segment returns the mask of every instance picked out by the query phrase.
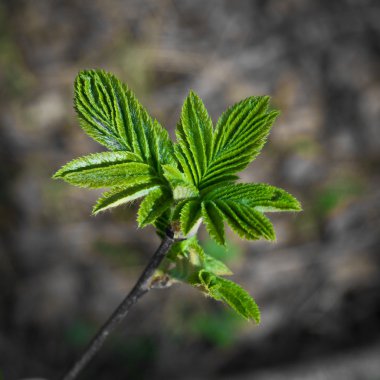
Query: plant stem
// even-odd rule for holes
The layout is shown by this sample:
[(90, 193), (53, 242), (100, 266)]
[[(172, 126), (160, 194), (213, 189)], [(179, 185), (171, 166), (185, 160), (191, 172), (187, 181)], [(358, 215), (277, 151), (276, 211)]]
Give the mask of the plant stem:
[(122, 302), (112, 314), (105, 324), (100, 329), (82, 355), (62, 378), (62, 380), (75, 380), (80, 373), (99, 350), (102, 346), (109, 335), (126, 316), (133, 305), (146, 293), (150, 290), (150, 285), (153, 275), (163, 259), (166, 255), (175, 241), (171, 232), (169, 231), (154, 254), (133, 288)]

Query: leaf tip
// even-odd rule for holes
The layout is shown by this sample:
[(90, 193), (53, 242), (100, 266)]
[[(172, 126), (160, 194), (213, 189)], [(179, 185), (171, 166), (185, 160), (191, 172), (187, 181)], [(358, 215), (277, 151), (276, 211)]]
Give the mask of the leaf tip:
[(224, 236), (219, 240), (221, 241), (216, 241), (218, 245), (219, 244), (221, 247), (226, 248), (227, 248), (227, 243), (225, 238)]
[(298, 212), (304, 211), (303, 210), (302, 205), (295, 197), (294, 200), (293, 211)]
[(260, 325), (261, 321), (261, 314), (259, 309), (257, 306), (257, 310), (255, 314), (251, 316), (251, 320), (255, 322), (257, 324), (255, 325)]
[(192, 89), (190, 89), (188, 95), (188, 97), (195, 97), (195, 98), (199, 96), (196, 94), (196, 92)]
[(288, 209), (287, 211), (299, 212), (303, 211), (301, 203), (293, 196), (289, 194)]
[(62, 168), (61, 168), (55, 172), (52, 176), (51, 178), (55, 180), (58, 179), (63, 179), (64, 176)]
[(102, 211), (98, 205), (97, 204), (93, 206), (91, 213), (94, 216), (98, 215), (101, 211)]
[(276, 240), (276, 233), (273, 224), (272, 225), (271, 221), (266, 232), (265, 236), (268, 241), (275, 242)]
[(142, 215), (138, 215), (137, 220), (136, 218), (138, 228), (144, 228), (147, 224), (141, 216)]

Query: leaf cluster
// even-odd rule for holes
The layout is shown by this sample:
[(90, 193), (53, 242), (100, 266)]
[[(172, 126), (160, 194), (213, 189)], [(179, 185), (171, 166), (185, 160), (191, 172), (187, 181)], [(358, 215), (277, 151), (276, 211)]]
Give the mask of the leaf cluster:
[[(141, 198), (137, 219), (139, 227), (154, 225), (161, 237), (170, 229), (186, 241), (173, 247), (168, 259), (175, 266), (175, 270), (165, 269), (171, 276), (196, 286), (214, 298), (225, 302), (245, 318), (259, 321), (259, 311), (253, 299), (239, 286), (221, 276), (231, 274), (225, 265), (206, 255), (196, 240), (190, 238), (196, 233), (200, 223), (204, 224), (211, 238), (220, 244), (225, 245), (225, 223), (242, 238), (250, 240), (264, 239), (275, 240), (275, 234), (272, 224), (263, 213), (277, 211), (297, 211), (301, 209), (299, 202), (284, 190), (266, 184), (248, 183), (236, 183), (237, 173), (244, 169), (260, 152), (267, 138), (272, 125), (278, 115), (278, 111), (270, 109), (268, 96), (258, 96), (246, 98), (225, 111), (214, 126), (202, 100), (191, 90), (184, 102), (176, 131), (177, 142), (172, 142), (167, 132), (156, 120), (152, 118), (128, 88), (113, 75), (101, 70), (87, 70), (79, 73), (75, 81), (74, 105), (82, 128), (91, 137), (105, 147), (107, 151), (77, 158), (65, 165), (55, 173), (54, 178), (60, 178), (73, 185), (92, 189), (99, 188), (107, 189), (93, 207), (94, 214)], [(181, 274), (181, 269), (186, 268), (185, 275)]]

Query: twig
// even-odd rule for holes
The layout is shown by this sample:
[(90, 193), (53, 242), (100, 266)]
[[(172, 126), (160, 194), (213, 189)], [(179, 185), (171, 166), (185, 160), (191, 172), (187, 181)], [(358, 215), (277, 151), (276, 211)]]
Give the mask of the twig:
[(133, 305), (146, 293), (150, 290), (150, 284), (155, 271), (158, 267), (163, 259), (166, 255), (175, 241), (173, 234), (169, 231), (154, 254), (138, 280), (134, 287), (98, 332), (92, 341), (79, 359), (72, 367), (62, 378), (62, 380), (75, 380), (80, 373), (99, 350), (102, 346), (109, 335), (126, 316)]

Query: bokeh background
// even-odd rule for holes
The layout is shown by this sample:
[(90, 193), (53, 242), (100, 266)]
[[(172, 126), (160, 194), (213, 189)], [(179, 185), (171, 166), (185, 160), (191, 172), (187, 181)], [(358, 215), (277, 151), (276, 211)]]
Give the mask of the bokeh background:
[(187, 286), (176, 286), (164, 291), (152, 291), (136, 307), (83, 374), (82, 379), (237, 379), (273, 380), (292, 379), (321, 380), (380, 379), (380, 125), (380, 3), (376, 0), (346, 0), (328, 1), (298, 0), (239, 1), (215, 0), (110, 0), (106, 1), (54, 0), (1, 0), (0, 11), (0, 380), (40, 377), (55, 380), (75, 358), (133, 284), (158, 243), (153, 229), (138, 230), (134, 218), (136, 205), (91, 218), (90, 209), (100, 192), (78, 189), (50, 178), (54, 171), (74, 157), (102, 149), (80, 130), (72, 107), (73, 81), (78, 71), (85, 68), (105, 68), (126, 81), (150, 112), (173, 133), (183, 99), (191, 87), (202, 97), (214, 121), (226, 107), (247, 96), (269, 94), (282, 112), (260, 157), (242, 175), (242, 180), (271, 183), (287, 189), (301, 200), (305, 211), (299, 214), (270, 215), (278, 234), (277, 243), (243, 242), (231, 235), (227, 252), (213, 245), (202, 231), (203, 241), (210, 254), (224, 258), (235, 271), (234, 278), (248, 289), (262, 308), (262, 324), (257, 327), (234, 316), (222, 305), (204, 297)]

